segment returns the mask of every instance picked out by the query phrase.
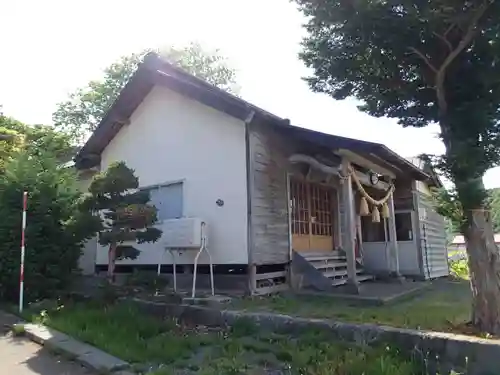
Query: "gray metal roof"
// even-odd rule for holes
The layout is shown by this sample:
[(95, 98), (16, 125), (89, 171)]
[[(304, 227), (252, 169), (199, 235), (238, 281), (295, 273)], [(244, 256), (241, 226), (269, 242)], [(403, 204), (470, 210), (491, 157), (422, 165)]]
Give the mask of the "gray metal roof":
[(291, 135), (332, 149), (345, 148), (361, 154), (369, 159), (373, 159), (373, 155), (377, 156), (375, 163), (385, 163), (385, 168), (393, 165), (418, 180), (424, 180), (430, 177), (421, 169), (382, 144), (343, 137), (319, 132), (290, 125), (290, 121), (273, 114), (246, 101), (236, 96), (226, 92), (168, 63), (155, 54), (150, 52), (146, 57), (133, 76), (122, 90), (119, 96), (89, 139), (76, 156), (75, 160), (77, 168), (87, 168), (97, 164), (101, 153), (111, 140), (118, 132), (124, 124), (154, 85), (163, 85), (179, 93), (199, 102), (237, 118), (244, 120), (253, 112), (258, 116), (266, 120), (270, 126), (277, 126), (283, 129)]

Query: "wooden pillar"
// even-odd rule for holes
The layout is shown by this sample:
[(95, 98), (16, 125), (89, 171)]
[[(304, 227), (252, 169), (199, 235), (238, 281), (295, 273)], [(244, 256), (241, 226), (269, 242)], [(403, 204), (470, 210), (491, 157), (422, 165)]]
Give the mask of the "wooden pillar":
[(251, 264), (248, 268), (248, 279), (249, 283), (248, 290), (250, 296), (255, 295), (256, 293), (257, 286), (256, 273), (256, 266), (255, 264)]
[(394, 199), (393, 194), (391, 194), (387, 203), (389, 210), (389, 216), (388, 223), (389, 227), (390, 247), (391, 251), (390, 264), (390, 269), (393, 274), (398, 277), (400, 276), (399, 267), (399, 255), (396, 230), (395, 217)]
[[(353, 293), (359, 293), (359, 284), (357, 280), (356, 271), (355, 246), (355, 232), (356, 228), (352, 184), (352, 177), (350, 176), (344, 180), (342, 186), (342, 195), (346, 226), (346, 230), (347, 232), (345, 238), (347, 243), (343, 243), (343, 247), (346, 253), (348, 277), (348, 284), (352, 289)], [(344, 176), (349, 174), (350, 162), (344, 158), (342, 162), (342, 167)]]

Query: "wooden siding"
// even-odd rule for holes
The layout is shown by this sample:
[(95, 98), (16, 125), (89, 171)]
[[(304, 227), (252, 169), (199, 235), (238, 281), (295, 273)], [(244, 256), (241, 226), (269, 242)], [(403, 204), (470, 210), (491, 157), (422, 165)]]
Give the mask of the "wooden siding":
[(412, 184), (408, 181), (404, 181), (400, 182), (396, 181), (394, 195), (394, 202), (395, 210), (415, 210), (413, 199), (412, 188)]
[(434, 210), (430, 196), (420, 191), (415, 194), (417, 194), (419, 225), (419, 245), (422, 258), (422, 274), (426, 279), (430, 279), (449, 275), (446, 244), (445, 222), (443, 217)]
[(290, 262), (290, 255), (288, 206), (287, 189), (287, 177), (288, 163), (287, 158), (290, 153), (289, 140), (285, 142), (274, 130), (264, 124), (254, 123), (250, 126), (249, 133), (250, 161), (250, 184), (249, 188), (251, 209), (251, 224), (249, 229), (251, 237), (250, 256), (250, 262), (254, 264), (277, 264)]
[[(250, 253), (249, 258), (250, 263), (255, 265), (288, 263), (291, 259), (290, 247), (289, 218), (288, 214), (289, 206), (287, 192), (288, 174), (304, 177), (304, 173), (308, 172), (309, 168), (303, 165), (293, 165), (289, 163), (288, 159), (292, 154), (299, 153), (313, 156), (325, 164), (334, 165), (338, 163), (331, 151), (283, 135), (278, 130), (263, 123), (251, 123), (249, 130), (248, 138), (250, 162), (249, 166), (250, 170), (249, 187), (251, 216), (249, 230)], [(321, 177), (313, 173), (308, 177), (320, 183)], [(337, 187), (339, 178), (330, 179), (329, 185)], [(338, 238), (337, 229), (338, 225), (334, 224), (334, 239)]]

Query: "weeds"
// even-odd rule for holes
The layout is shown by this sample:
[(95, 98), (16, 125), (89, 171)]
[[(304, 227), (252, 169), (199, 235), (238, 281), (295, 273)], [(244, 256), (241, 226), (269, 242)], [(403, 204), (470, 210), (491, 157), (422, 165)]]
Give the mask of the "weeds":
[(376, 306), (362, 306), (358, 304), (340, 300), (335, 300), (327, 296), (315, 296), (279, 295), (267, 298), (252, 298), (237, 300), (233, 300), (233, 308), (242, 310), (255, 311), (268, 311), (296, 316), (331, 319), (341, 321), (357, 323), (369, 323), (408, 328), (463, 333), (461, 327), (470, 319), (470, 288), (467, 281), (460, 280), (456, 282), (438, 281), (433, 284), (430, 289), (411, 299), (388, 305)]
[(450, 269), (450, 274), (458, 279), (469, 280), (469, 270), (468, 266), (467, 259), (461, 259), (457, 260), (451, 261), (449, 265)]
[(404, 359), (397, 353), (385, 349), (348, 345), (335, 341), (318, 330), (305, 331), (297, 336), (259, 330), (255, 323), (247, 319), (236, 320), (230, 329), (212, 329), (201, 326), (188, 326), (169, 319), (163, 320), (144, 315), (133, 306), (125, 303), (101, 306), (94, 303), (70, 303), (61, 308), (46, 312), (46, 324), (100, 348), (133, 364), (136, 369), (143, 368), (153, 370), (152, 374), (158, 375), (183, 374), (197, 374), (210, 375), (279, 373), (289, 375), (303, 374), (308, 375), (353, 374), (393, 375), (399, 368), (406, 375), (419, 374), (412, 362)]

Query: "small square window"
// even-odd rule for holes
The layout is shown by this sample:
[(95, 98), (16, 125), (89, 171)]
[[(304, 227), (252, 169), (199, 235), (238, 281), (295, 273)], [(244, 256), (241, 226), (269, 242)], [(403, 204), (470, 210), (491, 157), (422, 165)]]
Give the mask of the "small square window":
[(406, 212), (402, 213), (395, 213), (395, 222), (397, 238), (398, 241), (412, 241), (413, 239), (412, 217), (411, 212)]
[[(388, 241), (389, 239), (388, 221), (381, 218), (381, 221), (377, 223), (372, 221), (372, 216), (361, 216), (361, 226), (362, 238), (363, 242), (386, 242), (386, 233)], [(384, 222), (386, 227), (384, 231), (384, 229)]]
[(150, 204), (155, 206), (157, 209), (157, 215), (159, 221), (170, 219), (181, 218), (183, 215), (183, 182), (176, 183), (150, 188), (146, 188), (150, 193)]

